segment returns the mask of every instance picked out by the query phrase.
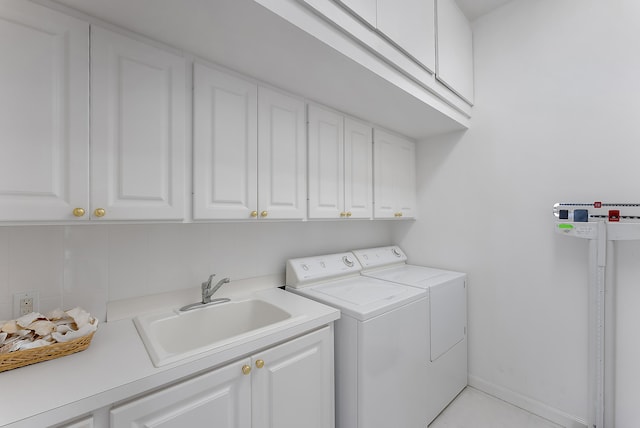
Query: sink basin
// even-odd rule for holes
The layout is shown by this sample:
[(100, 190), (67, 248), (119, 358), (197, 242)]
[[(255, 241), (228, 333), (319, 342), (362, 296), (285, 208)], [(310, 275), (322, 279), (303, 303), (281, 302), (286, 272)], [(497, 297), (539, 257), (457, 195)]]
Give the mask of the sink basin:
[(155, 366), (159, 367), (194, 355), (229, 345), (265, 332), (291, 319), (290, 313), (272, 304), (259, 299), (239, 300), (201, 308), (185, 312), (174, 311), (157, 314), (142, 315), (134, 318), (135, 325)]

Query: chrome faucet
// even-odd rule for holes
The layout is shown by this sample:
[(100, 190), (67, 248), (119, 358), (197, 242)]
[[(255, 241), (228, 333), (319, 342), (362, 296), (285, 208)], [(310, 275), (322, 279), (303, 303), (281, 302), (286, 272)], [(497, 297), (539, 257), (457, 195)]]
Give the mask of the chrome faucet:
[(201, 302), (192, 303), (185, 306), (179, 309), (179, 312), (183, 312), (188, 311), (195, 309), (202, 308), (221, 303), (229, 302), (231, 300), (228, 298), (221, 298), (211, 299), (212, 295), (217, 292), (220, 287), (224, 284), (230, 282), (230, 278), (225, 278), (219, 281), (214, 285), (212, 287), (212, 280), (215, 274), (211, 274), (207, 281), (203, 282), (201, 286), (202, 292), (202, 297)]
[(206, 304), (212, 302), (211, 296), (218, 291), (223, 284), (230, 282), (230, 278), (224, 278), (219, 281), (212, 287), (212, 280), (215, 274), (211, 274), (206, 282), (203, 282), (201, 287), (202, 289), (202, 304)]

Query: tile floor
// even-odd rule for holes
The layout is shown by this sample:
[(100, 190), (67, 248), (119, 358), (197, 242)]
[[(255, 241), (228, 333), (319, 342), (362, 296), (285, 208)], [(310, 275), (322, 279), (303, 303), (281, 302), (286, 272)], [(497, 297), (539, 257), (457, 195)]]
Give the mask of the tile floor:
[(562, 428), (561, 426), (484, 393), (468, 386), (429, 426), (429, 428)]

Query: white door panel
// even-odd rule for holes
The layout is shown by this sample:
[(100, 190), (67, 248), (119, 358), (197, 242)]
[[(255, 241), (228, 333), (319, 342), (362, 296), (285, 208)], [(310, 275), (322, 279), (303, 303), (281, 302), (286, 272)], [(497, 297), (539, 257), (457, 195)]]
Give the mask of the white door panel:
[(143, 427), (164, 428), (203, 428), (207, 427), (226, 428), (251, 428), (251, 383), (250, 376), (242, 375), (241, 366), (250, 364), (250, 360), (246, 359), (161, 390), (111, 410), (110, 415), (112, 428), (139, 428)]
[(472, 29), (466, 17), (454, 0), (437, 0), (437, 22), (438, 44), (437, 78), (471, 105), (474, 103), (473, 43)]
[(435, 0), (404, 0), (400, 2), (396, 0), (377, 0), (377, 29), (431, 72), (435, 72), (436, 43), (435, 38)]
[(344, 130), (343, 117), (338, 114), (311, 104), (309, 110), (309, 218), (339, 218), (344, 209)]
[[(252, 358), (253, 418), (253, 428), (334, 428), (334, 399), (333, 336), (328, 326), (320, 330), (284, 344), (259, 353)], [(264, 366), (260, 368), (255, 364), (259, 361), (264, 362)]]
[(306, 153), (305, 130), (305, 105), (303, 101), (264, 87), (259, 87), (258, 99), (258, 208), (261, 214), (265, 212), (268, 219), (303, 219), (306, 215)]
[(395, 135), (376, 129), (374, 136), (374, 218), (412, 218), (416, 217), (415, 202), (416, 182), (415, 143)]
[(415, 167), (416, 163), (415, 154), (415, 144), (407, 141), (402, 141), (398, 144), (397, 151), (397, 158), (398, 166), (394, 174), (396, 181), (395, 187), (396, 191), (397, 201), (396, 205), (401, 213), (403, 217), (415, 218), (416, 194), (416, 172)]
[(206, 66), (196, 63), (194, 67), (194, 219), (250, 219), (252, 212), (257, 210), (257, 88), (255, 84)]
[(350, 213), (350, 218), (372, 218), (372, 198), (373, 180), (372, 176), (373, 160), (372, 128), (368, 125), (345, 117), (344, 172), (344, 193), (345, 205), (344, 210)]
[(28, 221), (33, 220), (86, 220), (89, 216), (73, 217), (74, 207), (88, 210), (89, 180), (88, 173), (89, 133), (88, 94), (89, 26), (83, 22), (29, 2), (8, 0), (0, 2), (0, 51), (3, 55), (0, 77), (0, 138), (0, 220)]
[(361, 417), (358, 427), (396, 427), (411, 428), (426, 427), (428, 418), (426, 406), (428, 374), (429, 343), (428, 338), (429, 323), (428, 310), (428, 299), (423, 298), (358, 324), (359, 350), (366, 356), (358, 367), (358, 392), (359, 396), (358, 409)]
[(397, 167), (396, 156), (396, 151), (394, 147), (392, 137), (385, 133), (376, 129), (375, 133), (374, 148), (374, 217), (379, 218), (393, 218), (396, 211), (394, 189), (394, 175)]
[(91, 79), (92, 95), (91, 101), (92, 111), (91, 195), (92, 209), (101, 208), (105, 210), (104, 220), (143, 219), (184, 219), (186, 127), (185, 60), (176, 55), (98, 27), (92, 27)]
[(375, 28), (376, 26), (376, 0), (338, 0), (354, 13)]
[(458, 343), (465, 339), (466, 333), (467, 314), (466, 299), (466, 289), (464, 279), (457, 279), (452, 281), (437, 285), (429, 288), (431, 310), (430, 308), (431, 324), (431, 361), (435, 361)]

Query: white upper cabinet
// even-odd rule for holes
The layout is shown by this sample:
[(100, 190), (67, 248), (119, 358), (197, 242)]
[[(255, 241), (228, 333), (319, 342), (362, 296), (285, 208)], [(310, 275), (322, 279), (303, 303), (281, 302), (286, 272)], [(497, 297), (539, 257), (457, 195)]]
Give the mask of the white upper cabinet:
[[(399, 2), (395, 0), (336, 0), (341, 4), (374, 28), (392, 43), (403, 51), (431, 73), (435, 73), (436, 61), (435, 7), (435, 0), (404, 0)], [(319, 1), (305, 0), (317, 5)]]
[(304, 219), (306, 215), (306, 173), (305, 110), (305, 103), (301, 100), (262, 86), (258, 88), (258, 210), (261, 218), (278, 219)]
[(316, 105), (309, 105), (309, 218), (370, 218), (372, 214), (372, 150), (371, 127)]
[(185, 58), (98, 27), (92, 27), (91, 56), (91, 217), (109, 220), (179, 220), (184, 218), (186, 127), (186, 107)]
[(377, 0), (337, 0), (365, 21), (375, 28), (377, 24), (377, 6), (376, 4)]
[(304, 219), (306, 212), (306, 155), (305, 142), (304, 101), (264, 87), (258, 88), (257, 84), (228, 73), (197, 63), (194, 67), (194, 219)]
[(195, 62), (194, 67), (194, 162), (193, 166), (194, 182), (194, 219), (251, 219), (251, 212), (257, 212), (257, 89), (256, 84)]
[(377, 29), (394, 43), (432, 73), (435, 71), (436, 44), (435, 33), (435, 9), (434, 0), (404, 0), (400, 3), (396, 0), (377, 0)]
[(373, 152), (372, 129), (370, 125), (346, 117), (344, 129), (344, 207), (347, 217), (356, 218), (372, 218), (373, 166)]
[(309, 138), (308, 142), (309, 152), (309, 218), (338, 218), (344, 215), (344, 131), (343, 116), (335, 112), (310, 104), (308, 108), (309, 120)]
[[(407, 135), (423, 137), (441, 134), (469, 127), (473, 103), (473, 71), (471, 41), (471, 27), (455, 4), (455, 0), (441, 0), (448, 3), (439, 11), (435, 0), (302, 0), (287, 2), (271, 0), (254, 0), (361, 66), (353, 72), (363, 77), (351, 76), (348, 81), (357, 81), (362, 93), (368, 93), (367, 97), (348, 96), (350, 88), (340, 90), (348, 101), (328, 99), (336, 88), (309, 96), (324, 105), (340, 105), (342, 109), (389, 129), (394, 129)], [(388, 94), (379, 83), (367, 88), (368, 71), (390, 83), (392, 89)], [(410, 95), (411, 105), (405, 104), (401, 97), (393, 100), (395, 115), (385, 114), (395, 88), (401, 96)], [(459, 14), (455, 21), (449, 18), (451, 6)], [(351, 70), (345, 67), (342, 72), (333, 71), (346, 76), (353, 75)], [(340, 61), (336, 61), (335, 67), (339, 67)]]
[(89, 126), (88, 97), (89, 27), (86, 23), (23, 0), (3, 0), (0, 4), (0, 51), (3, 55), (0, 70), (0, 190), (0, 220), (20, 221), (74, 220), (88, 217), (74, 217), (74, 208), (86, 210), (88, 206), (88, 186)]
[(470, 104), (474, 103), (473, 54), (473, 39), (471, 27), (467, 19), (454, 0), (437, 0), (437, 30), (438, 44), (437, 79), (443, 83)]
[[(0, 71), (0, 96), (9, 102), (0, 113), (0, 133), (3, 143), (0, 147), (0, 220), (23, 221), (43, 221), (100, 219), (109, 220), (180, 220), (184, 219), (185, 131), (185, 60), (180, 57), (105, 30), (93, 27), (91, 42), (91, 65), (89, 58), (89, 25), (82, 22), (28, 2), (10, 0), (0, 3), (0, 44), (5, 57)], [(89, 106), (89, 86), (91, 86), (91, 110)]]
[(416, 174), (415, 143), (384, 131), (375, 128), (374, 140), (374, 218), (414, 218), (416, 214), (416, 196)]

